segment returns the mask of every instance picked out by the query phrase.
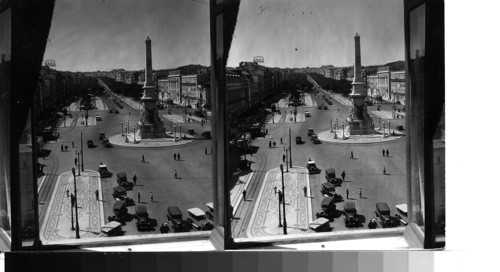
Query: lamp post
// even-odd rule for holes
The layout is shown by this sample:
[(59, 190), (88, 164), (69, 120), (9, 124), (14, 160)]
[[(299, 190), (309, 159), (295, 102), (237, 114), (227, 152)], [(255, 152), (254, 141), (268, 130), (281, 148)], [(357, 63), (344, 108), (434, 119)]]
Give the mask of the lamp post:
[(381, 126), (381, 118), (379, 114), (378, 118), (379, 116), (379, 125), (378, 130), (380, 130)]
[(170, 132), (172, 132), (172, 120), (170, 120)]
[(124, 136), (123, 123), (123, 121), (121, 121), (121, 136)]
[(80, 238), (79, 231), (78, 211), (77, 196), (76, 178), (75, 174), (75, 171), (73, 167), (72, 170), (74, 178), (74, 196), (75, 202), (74, 200), (75, 208), (75, 212), (76, 230), (76, 238), (78, 239)]
[(134, 140), (133, 142), (135, 145), (136, 141), (136, 135), (135, 137), (136, 129), (134, 125), (133, 127), (134, 135)]
[(388, 136), (386, 137), (390, 137), (390, 121), (388, 121)]
[(283, 232), (286, 236), (287, 232), (286, 216), (285, 203), (285, 196), (284, 183), (284, 179), (283, 166), (284, 165), (280, 164), (280, 168), (282, 176), (282, 193), (283, 211)]
[(330, 117), (330, 126), (331, 124), (330, 132), (332, 133), (333, 132), (332, 121), (332, 117)]
[[(74, 197), (72, 194), (70, 199), (71, 209), (71, 230), (75, 230), (74, 224), (73, 213), (74, 201)], [(76, 178), (75, 169), (73, 166), (72, 171), (72, 173), (75, 180)]]
[(77, 164), (78, 172), (78, 176), (80, 176), (80, 153), (77, 149), (76, 153), (77, 157)]
[(383, 122), (383, 138), (385, 138), (385, 122)]
[(338, 127), (338, 116), (336, 116), (336, 127)]
[(182, 140), (182, 133), (181, 126), (179, 123), (179, 134), (180, 138), (179, 136), (180, 140)]
[(174, 125), (174, 143), (176, 140), (176, 125)]
[[(289, 126), (289, 151), (290, 155), (289, 160), (290, 164), (290, 168), (292, 168), (292, 152), (291, 137), (291, 129)], [(288, 173), (288, 170), (287, 171)]]
[(344, 127), (344, 125), (345, 127), (344, 122), (342, 122), (343, 131), (342, 135), (342, 139), (345, 140)]
[(282, 200), (282, 194), (283, 193), (279, 192), (278, 197), (278, 207), (279, 223), (279, 227), (283, 227), (282, 223), (281, 222), (281, 207), (280, 207)]
[(81, 170), (83, 173), (84, 169), (83, 153), (83, 130), (81, 130), (81, 153), (80, 151), (81, 155)]
[(129, 125), (129, 120), (127, 120), (127, 137), (129, 133), (130, 132)]
[(288, 167), (288, 148), (285, 147), (285, 160), (286, 168), (286, 172), (289, 172)]

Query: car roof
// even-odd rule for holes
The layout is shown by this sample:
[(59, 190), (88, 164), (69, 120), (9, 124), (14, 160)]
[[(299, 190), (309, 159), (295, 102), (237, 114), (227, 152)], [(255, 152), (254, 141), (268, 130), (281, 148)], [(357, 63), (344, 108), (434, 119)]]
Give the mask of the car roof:
[(121, 208), (126, 206), (126, 205), (125, 201), (121, 200), (118, 201), (117, 200), (113, 206), (113, 210), (120, 210)]
[(344, 204), (344, 209), (348, 210), (355, 209), (356, 209), (356, 205), (354, 201), (345, 201)]
[(330, 173), (336, 172), (335, 171), (335, 169), (333, 168), (327, 168), (325, 171), (325, 172)]
[(376, 205), (376, 209), (382, 211), (390, 211), (390, 209), (387, 203), (383, 202), (377, 202)]
[(117, 175), (117, 177), (126, 177), (127, 176), (125, 172), (119, 172), (115, 175)]
[(187, 211), (195, 216), (204, 216), (205, 214), (205, 212), (199, 208), (197, 207), (193, 207), (195, 208), (188, 209)]
[(182, 213), (179, 207), (177, 206), (171, 206), (167, 207), (167, 212), (172, 215), (180, 215), (178, 214), (182, 215)]
[(145, 204), (137, 204), (135, 208), (137, 214), (138, 213), (146, 213), (148, 212), (147, 207), (147, 205)]
[(126, 192), (126, 189), (121, 186), (117, 186), (113, 188), (115, 190), (119, 192)]
[(99, 167), (100, 168), (105, 168), (108, 166), (104, 164), (100, 164)]
[(213, 206), (214, 208), (213, 203), (214, 202), (210, 202), (206, 204), (207, 207), (213, 210)]
[(321, 205), (322, 206), (329, 206), (334, 200), (334, 198), (332, 197), (326, 197), (322, 200)]
[(308, 161), (307, 164), (315, 164), (315, 161)]

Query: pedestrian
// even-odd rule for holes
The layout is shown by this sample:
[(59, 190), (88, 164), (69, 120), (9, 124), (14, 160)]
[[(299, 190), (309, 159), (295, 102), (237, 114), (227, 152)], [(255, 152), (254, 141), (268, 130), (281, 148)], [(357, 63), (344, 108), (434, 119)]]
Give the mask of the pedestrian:
[(141, 195), (139, 190), (137, 194), (138, 198), (138, 203), (141, 203), (141, 199), (140, 201)]
[(387, 148), (386, 152), (386, 156), (389, 157), (389, 150)]
[(75, 148), (74, 141), (72, 141), (72, 147)]
[(177, 155), (178, 154), (174, 153), (174, 160), (177, 160)]
[(345, 181), (345, 177), (346, 175), (344, 170), (341, 174), (341, 176), (344, 183)]
[(136, 174), (134, 174), (133, 179), (134, 186), (136, 186), (136, 183), (137, 179)]
[(176, 180), (178, 178), (177, 174), (177, 170), (174, 170), (174, 176)]
[(359, 197), (361, 200), (362, 196), (362, 192), (360, 187), (359, 189)]
[(177, 153), (177, 159), (180, 161), (181, 160), (180, 153)]
[(304, 193), (304, 197), (307, 197), (307, 186), (304, 186), (303, 189)]
[(281, 191), (282, 190), (278, 190), (278, 193), (279, 203), (282, 203), (283, 199), (283, 195)]
[(207, 155), (207, 148), (205, 146), (205, 155)]
[(270, 140), (269, 142), (269, 148), (273, 147), (272, 146), (272, 144)]
[(154, 201), (154, 199), (153, 192), (150, 192), (150, 196), (152, 204)]
[(65, 151), (68, 151), (68, 147), (69, 146), (65, 145)]
[(346, 198), (349, 199), (349, 190), (350, 189), (346, 188)]
[(386, 156), (386, 152), (384, 148), (382, 152), (384, 157)]
[(386, 175), (386, 169), (384, 165), (383, 168), (383, 175)]
[(277, 190), (277, 186), (274, 186), (274, 193), (276, 196)]
[(280, 143), (283, 144), (283, 141), (281, 137), (280, 139)]
[(64, 151), (64, 147), (61, 143), (61, 152)]
[(351, 151), (350, 159), (354, 159), (353, 151)]
[(273, 147), (276, 147), (276, 143), (277, 142), (273, 141)]
[(244, 201), (246, 201), (246, 191), (247, 190), (243, 189), (242, 193)]
[(76, 165), (77, 167), (77, 161), (78, 161), (76, 157), (74, 160), (75, 167)]
[(99, 191), (97, 190), (95, 192), (97, 202), (99, 199)]
[(75, 201), (75, 197), (73, 193), (71, 193), (70, 196), (71, 202), (71, 206), (74, 207)]
[(67, 188), (66, 193), (67, 199), (69, 196), (69, 188), (68, 190)]
[(284, 162), (285, 162), (286, 156), (284, 153), (282, 157), (283, 161)]

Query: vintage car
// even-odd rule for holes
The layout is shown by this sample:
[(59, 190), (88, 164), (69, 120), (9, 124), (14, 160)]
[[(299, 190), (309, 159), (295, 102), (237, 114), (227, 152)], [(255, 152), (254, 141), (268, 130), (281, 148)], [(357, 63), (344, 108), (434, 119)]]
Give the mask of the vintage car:
[(335, 202), (333, 197), (326, 197), (322, 200), (321, 205), (321, 212), (316, 213), (317, 218), (323, 217), (328, 219), (330, 221), (334, 221), (334, 217), (336, 212), (336, 207)]
[(316, 165), (314, 161), (308, 161), (307, 163), (307, 167), (309, 174), (317, 174), (321, 172), (321, 171)]
[(204, 211), (199, 208), (195, 207), (195, 208), (188, 209), (188, 216), (187, 220), (193, 227), (194, 228), (198, 230), (211, 230), (215, 227), (213, 221), (208, 219)]
[(356, 205), (354, 201), (346, 201), (344, 204), (345, 225), (347, 227), (355, 227), (359, 226), (359, 218), (357, 212)]
[(341, 186), (342, 182), (342, 180), (341, 178), (337, 178), (335, 173), (335, 169), (333, 168), (329, 168), (325, 170), (325, 177), (327, 181), (335, 185), (336, 186)]
[(309, 224), (309, 229), (310, 229), (315, 232), (325, 232), (330, 231), (333, 229), (330, 227), (330, 223), (328, 219), (321, 217), (313, 221)]
[(107, 112), (112, 113), (115, 111), (112, 109), (111, 109)]
[(116, 221), (112, 221), (108, 223), (101, 228), (101, 232), (107, 235), (108, 236), (119, 236), (124, 234), (124, 233), (121, 227), (121, 223)]
[(102, 117), (101, 119), (100, 115), (96, 115), (96, 117), (95, 115), (96, 121), (102, 121)]
[(309, 111), (305, 111), (305, 117), (311, 117), (311, 113), (310, 115)]
[(97, 146), (93, 143), (93, 140), (88, 140), (87, 143), (87, 147), (89, 148), (93, 148)]
[(188, 128), (187, 133), (191, 135), (195, 134), (195, 133), (194, 129), (189, 129)]
[(204, 138), (209, 139), (211, 138), (211, 132), (209, 131), (203, 131), (205, 132), (201, 132), (203, 133), (201, 134)]
[(309, 128), (308, 131), (308, 136), (310, 136), (314, 134), (314, 129), (313, 128)]
[(295, 137), (296, 144), (303, 144), (306, 143), (302, 140), (301, 136), (296, 136), (296, 139)]
[(99, 135), (99, 140), (104, 140), (102, 139), (106, 138), (105, 133), (104, 132), (100, 132)]
[(116, 108), (114, 111), (115, 114), (118, 114), (119, 112)]
[(127, 190), (121, 186), (117, 186), (113, 188), (113, 198), (117, 199), (118, 200), (124, 200), (127, 206), (131, 206), (135, 205), (135, 201), (131, 198), (127, 196)]
[(118, 172), (117, 175), (117, 181), (118, 185), (122, 186), (123, 187), (128, 190), (129, 190), (133, 189), (134, 185), (134, 183), (127, 180), (127, 176), (125, 172)]
[(398, 219), (400, 223), (406, 226), (407, 225), (408, 225), (407, 219), (408, 213), (407, 208), (407, 204), (398, 204), (400, 205), (396, 205), (396, 211), (399, 212), (395, 214), (395, 217)]
[(319, 109), (321, 110), (322, 109), (322, 105), (319, 105), (318, 108)]
[(376, 205), (375, 215), (378, 217), (383, 228), (399, 226), (399, 221), (395, 218), (393, 218), (390, 214), (390, 209), (387, 203), (383, 202), (377, 202)]
[(136, 220), (137, 218), (136, 224), (138, 231), (144, 231), (153, 230), (156, 226), (157, 224), (155, 219), (149, 218), (148, 210), (146, 204), (140, 204), (136, 205), (135, 209), (136, 215), (135, 213)]
[(99, 173), (101, 178), (105, 178), (110, 177), (113, 175), (112, 173), (108, 171), (107, 167), (108, 166), (104, 164), (100, 164), (98, 169), (98, 173)]
[(206, 213), (208, 219), (213, 220), (214, 220), (214, 209), (213, 202), (211, 202), (206, 204), (207, 209), (205, 213)]
[[(328, 108), (325, 104), (323, 107), (324, 110), (328, 110)], [(328, 100), (327, 102), (329, 102)]]
[(319, 140), (316, 134), (312, 135), (316, 137), (311, 137), (311, 140), (313, 144), (320, 144), (322, 143), (321, 140)]
[(195, 116), (200, 117), (204, 117), (206, 116), (204, 112), (201, 110), (195, 110), (194, 113)]
[(167, 222), (163, 224), (160, 230), (162, 233), (171, 232), (169, 231), (176, 232), (188, 232), (190, 231), (192, 227), (191, 223), (190, 223), (182, 218), (182, 213), (179, 207), (177, 206), (170, 206), (168, 207), (167, 208), (167, 212), (166, 216), (167, 218)]
[(116, 221), (122, 223), (124, 223), (128, 214), (128, 210), (125, 201), (119, 200), (118, 202), (117, 200), (113, 206), (113, 214), (110, 216), (108, 218), (109, 221)]
[(104, 147), (107, 148), (112, 148), (113, 146), (109, 141), (109, 139), (108, 138), (104, 138), (102, 142)]

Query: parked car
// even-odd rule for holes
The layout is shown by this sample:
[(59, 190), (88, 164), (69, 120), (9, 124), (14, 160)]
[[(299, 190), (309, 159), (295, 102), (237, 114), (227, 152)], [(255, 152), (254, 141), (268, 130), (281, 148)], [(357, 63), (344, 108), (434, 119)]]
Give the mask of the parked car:
[(316, 165), (314, 161), (308, 161), (306, 166), (308, 170), (309, 174), (317, 174), (321, 172), (321, 171)]
[(204, 211), (199, 208), (195, 207), (195, 208), (188, 209), (188, 216), (187, 221), (192, 224), (193, 227), (198, 230), (211, 230), (215, 227), (213, 221), (209, 220), (206, 215)]
[(309, 224), (309, 229), (310, 229), (315, 232), (325, 232), (330, 231), (333, 229), (330, 227), (330, 223), (328, 219), (321, 217), (313, 221)]
[(131, 182), (127, 180), (127, 176), (125, 172), (118, 172), (117, 175), (117, 182), (118, 184), (126, 189), (130, 190), (133, 189), (134, 185), (133, 182)]
[(124, 223), (128, 214), (128, 210), (125, 201), (119, 200), (118, 202), (117, 200), (113, 206), (113, 214), (110, 216), (108, 218), (109, 221), (116, 221), (122, 223)]
[(107, 148), (112, 148), (113, 146), (109, 141), (109, 139), (108, 138), (104, 138), (102, 142), (104, 147)]
[(124, 234), (124, 233), (121, 227), (121, 223), (116, 221), (112, 221), (108, 223), (101, 228), (101, 232), (107, 235), (108, 236), (119, 236)]
[(125, 202), (127, 206), (131, 206), (135, 205), (135, 201), (131, 198), (127, 196), (127, 190), (121, 186), (117, 186), (113, 188), (113, 193), (112, 195), (114, 199), (125, 201)]
[(96, 121), (102, 121), (101, 117), (99, 116), (101, 115), (96, 115)]
[(311, 128), (309, 128), (308, 131), (308, 136), (310, 136), (314, 134), (314, 130)]
[(105, 133), (104, 132), (100, 132), (99, 135), (99, 140), (104, 140), (102, 139), (106, 138)]
[(335, 185), (335, 186), (339, 186), (342, 184), (342, 180), (341, 178), (337, 178), (335, 173), (335, 169), (333, 168), (329, 168), (325, 170), (325, 177), (327, 181)]
[[(328, 108), (325, 104), (323, 107), (324, 110), (328, 110)], [(329, 102), (328, 100), (327, 102)]]
[(169, 231), (176, 232), (189, 232), (191, 228), (191, 224), (182, 218), (182, 213), (179, 207), (177, 206), (170, 206), (168, 207), (167, 208), (167, 212), (166, 216), (167, 218), (167, 222), (163, 224), (160, 230), (162, 233), (171, 232)]
[(210, 139), (211, 137), (211, 132), (209, 131), (204, 131), (203, 133), (202, 131), (202, 136), (207, 139)]
[(310, 117), (311, 116), (309, 112), (310, 111), (305, 111), (305, 117)]
[(112, 113), (113, 113), (113, 109), (111, 109), (107, 112)]
[(301, 136), (296, 136), (295, 140), (296, 142), (296, 144), (301, 144), (306, 143), (302, 140)]
[(204, 117), (206, 116), (204, 112), (201, 110), (195, 110), (194, 113), (195, 116), (200, 117)]
[(322, 109), (322, 105), (319, 105), (318, 108), (319, 109), (321, 110)]
[(89, 148), (93, 148), (97, 146), (95, 144), (94, 146), (93, 140), (88, 140), (87, 143), (87, 147)]
[(138, 231), (153, 230), (156, 226), (157, 224), (155, 219), (153, 219), (149, 218), (148, 210), (146, 204), (139, 204), (135, 207), (137, 223), (136, 224)]
[(333, 197), (326, 197), (322, 200), (321, 205), (321, 212), (316, 213), (317, 218), (323, 217), (328, 219), (330, 221), (334, 221), (335, 211), (336, 213), (336, 207), (335, 202)]
[(116, 108), (114, 111), (115, 114), (118, 114), (119, 112)]
[(378, 217), (381, 223), (382, 227), (386, 228), (389, 227), (394, 227), (398, 225), (396, 222), (395, 218), (391, 217), (390, 213), (390, 209), (387, 203), (383, 202), (377, 202), (376, 205), (375, 215)]
[(214, 220), (214, 211), (213, 202), (210, 202), (206, 204), (207, 209), (205, 213), (206, 213), (208, 219), (209, 218), (210, 220)]
[(107, 167), (108, 166), (104, 164), (100, 164), (98, 169), (98, 173), (99, 173), (101, 178), (105, 178), (113, 176), (112, 175), (112, 173), (108, 171)]
[(191, 135), (195, 134), (195, 133), (194, 129), (190, 128), (192, 129), (188, 129), (187, 132), (187, 133)]
[(314, 138), (311, 139), (311, 140), (313, 144), (320, 144), (323, 142), (316, 137)]
[(346, 201), (344, 204), (345, 224), (346, 227), (357, 227), (359, 224), (359, 218), (357, 212), (356, 205), (354, 201)]

